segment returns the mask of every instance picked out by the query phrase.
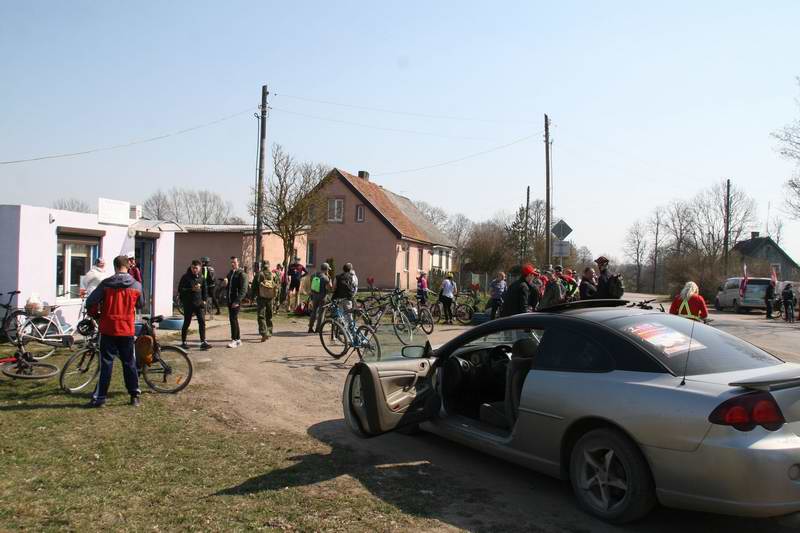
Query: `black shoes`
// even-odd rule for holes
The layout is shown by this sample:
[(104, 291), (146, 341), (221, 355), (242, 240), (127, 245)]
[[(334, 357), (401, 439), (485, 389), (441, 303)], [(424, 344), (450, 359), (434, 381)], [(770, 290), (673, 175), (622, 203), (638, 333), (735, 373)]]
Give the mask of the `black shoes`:
[(184, 342), (181, 343), (181, 348), (188, 351), (189, 347), (188, 343), (184, 341)]
[(84, 405), (85, 408), (101, 408), (105, 406), (105, 402), (103, 401), (97, 401), (93, 399), (90, 402)]
[(203, 350), (207, 350), (211, 348), (211, 346), (208, 342), (204, 341), (203, 341), (200, 346), (201, 349)]
[(129, 405), (133, 406), (134, 407), (139, 407), (141, 406), (141, 402), (139, 396), (131, 396), (130, 399)]

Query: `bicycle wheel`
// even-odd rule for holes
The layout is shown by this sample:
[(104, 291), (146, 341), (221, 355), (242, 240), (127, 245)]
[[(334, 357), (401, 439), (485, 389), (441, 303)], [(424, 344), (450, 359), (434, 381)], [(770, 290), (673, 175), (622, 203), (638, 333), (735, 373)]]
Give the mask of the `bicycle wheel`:
[(319, 335), (321, 343), (326, 352), (335, 358), (339, 359), (348, 352), (350, 347), (344, 327), (337, 321), (328, 319), (323, 322), (319, 331)]
[(364, 325), (358, 327), (357, 334), (360, 344), (356, 349), (360, 360), (380, 361), (381, 357), (381, 346), (377, 335), (372, 327)]
[(418, 323), (423, 332), (428, 335), (432, 334), (434, 329), (434, 320), (430, 310), (424, 307), (419, 310)]
[(57, 348), (44, 343), (45, 340), (52, 337), (59, 336), (61, 332), (56, 324), (51, 319), (43, 317), (29, 317), (18, 331), (22, 338), (23, 343), (26, 344), (26, 351), (36, 360), (42, 360), (52, 355)]
[(443, 313), (441, 304), (438, 302), (435, 303), (430, 306), (430, 312), (433, 319), (435, 323), (439, 323), (441, 321)]
[(15, 310), (10, 312), (3, 322), (3, 334), (11, 343), (15, 342), (19, 328), (23, 325), (26, 319), (26, 316), (24, 312), (20, 310)]
[(10, 378), (19, 379), (37, 380), (50, 378), (59, 373), (59, 368), (53, 364), (34, 362), (18, 362), (14, 361), (3, 364), (0, 368), (3, 374)]
[(395, 334), (402, 344), (407, 345), (413, 343), (414, 333), (414, 328), (409, 321), (403, 312), (395, 311), (392, 316), (392, 323)]
[(60, 372), (59, 380), (60, 386), (66, 393), (75, 393), (81, 391), (93, 382), (99, 374), (100, 370), (100, 360), (99, 351), (95, 348), (86, 348), (75, 353), (67, 360)]
[(143, 365), (142, 370), (143, 379), (152, 390), (162, 393), (176, 393), (184, 389), (190, 383), (193, 373), (193, 364), (184, 350), (174, 346), (162, 346), (159, 351), (153, 354), (153, 361), (151, 365)]
[(455, 313), (455, 317), (458, 322), (463, 325), (468, 325), (471, 323), (473, 312), (472, 308), (466, 304), (459, 304), (456, 308)]

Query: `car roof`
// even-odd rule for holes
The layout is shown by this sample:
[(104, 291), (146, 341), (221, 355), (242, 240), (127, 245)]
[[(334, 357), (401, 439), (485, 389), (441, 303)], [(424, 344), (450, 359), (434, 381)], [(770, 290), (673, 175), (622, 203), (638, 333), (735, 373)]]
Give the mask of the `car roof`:
[(623, 307), (600, 307), (598, 308), (589, 308), (569, 310), (565, 310), (557, 314), (574, 317), (598, 323), (604, 323), (614, 319), (631, 316), (654, 314), (664, 314), (658, 310), (649, 310), (637, 308)]

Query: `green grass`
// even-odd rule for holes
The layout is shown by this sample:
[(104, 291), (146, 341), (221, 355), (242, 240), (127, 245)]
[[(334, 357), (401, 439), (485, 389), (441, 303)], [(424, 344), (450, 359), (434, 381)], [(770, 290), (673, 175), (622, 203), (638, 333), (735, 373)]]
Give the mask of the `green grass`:
[[(429, 519), (431, 510), (443, 505), (428, 490), (420, 491), (420, 481), (433, 479), (425, 464), (384, 469), (375, 461), (358, 456), (344, 446), (330, 446), (314, 438), (257, 429), (237, 419), (219, 403), (219, 391), (193, 384), (180, 395), (144, 394), (142, 408), (128, 407), (118, 363), (107, 407), (89, 410), (79, 408), (88, 398), (64, 395), (57, 388), (57, 380), (35, 383), (0, 380), (0, 416), (3, 438), (0, 444), (0, 500), (0, 530), (149, 531), (185, 529), (224, 531), (248, 529), (353, 530), (430, 529), (438, 524)], [(438, 495), (447, 491), (436, 483), (426, 483)], [(210, 371), (201, 364), (199, 372)]]

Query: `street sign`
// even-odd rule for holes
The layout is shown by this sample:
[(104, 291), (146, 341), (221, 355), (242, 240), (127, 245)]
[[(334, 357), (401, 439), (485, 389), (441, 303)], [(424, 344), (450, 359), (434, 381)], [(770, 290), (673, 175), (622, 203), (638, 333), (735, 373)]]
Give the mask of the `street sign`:
[(562, 219), (552, 227), (552, 232), (558, 239), (562, 241), (572, 232), (572, 228)]
[(557, 257), (562, 258), (570, 256), (571, 246), (570, 241), (558, 240), (552, 242), (552, 257)]

